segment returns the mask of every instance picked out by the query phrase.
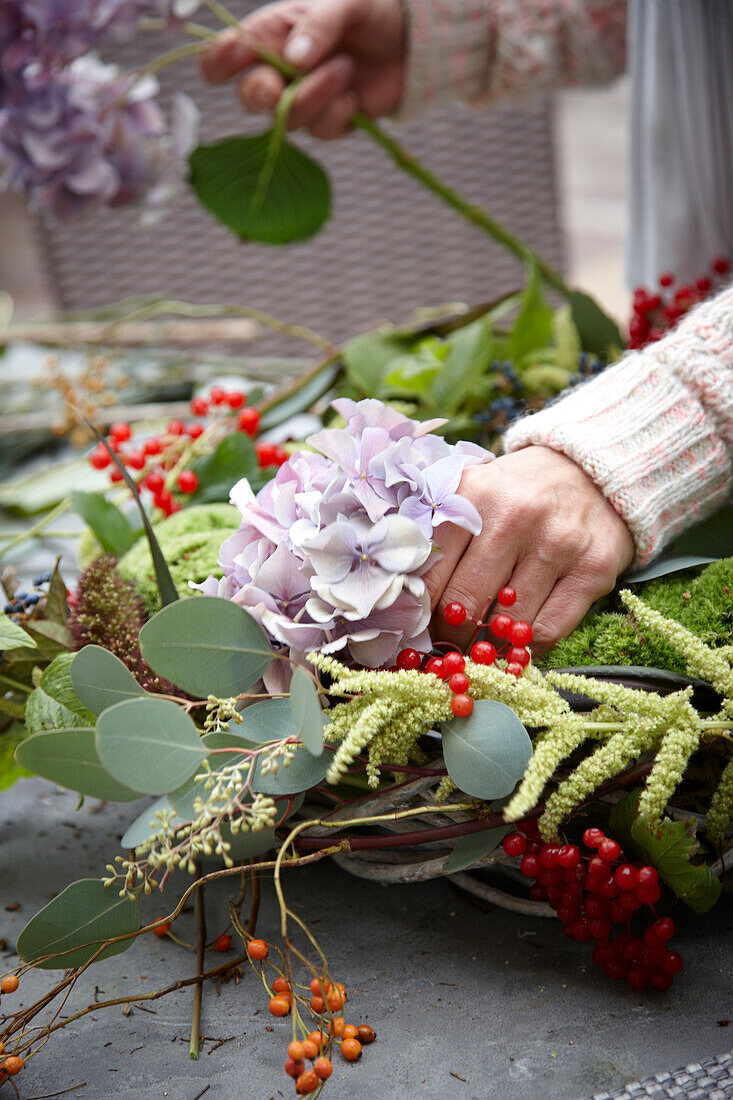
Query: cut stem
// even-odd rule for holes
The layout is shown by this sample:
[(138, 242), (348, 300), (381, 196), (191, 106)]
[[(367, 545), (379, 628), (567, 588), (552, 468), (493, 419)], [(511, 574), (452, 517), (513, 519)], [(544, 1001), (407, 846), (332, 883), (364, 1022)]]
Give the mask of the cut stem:
[[(206, 939), (206, 926), (204, 902), (204, 887), (202, 884), (196, 892), (194, 903), (195, 938), (196, 946), (196, 977), (200, 978), (204, 971), (204, 958)], [(192, 1059), (198, 1059), (200, 1040), (200, 1025), (203, 990), (203, 982), (199, 980), (196, 984), (194, 994), (192, 1022), (189, 1054)], [(196, 878), (201, 880), (202, 874), (200, 864), (196, 863)]]

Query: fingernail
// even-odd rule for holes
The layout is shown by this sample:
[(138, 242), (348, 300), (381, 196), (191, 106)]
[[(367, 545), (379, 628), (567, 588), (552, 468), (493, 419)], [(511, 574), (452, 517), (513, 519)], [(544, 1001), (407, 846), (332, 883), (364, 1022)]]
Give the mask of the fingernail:
[(287, 60), (296, 65), (304, 65), (308, 63), (309, 59), (313, 54), (315, 47), (313, 39), (306, 35), (297, 35), (287, 43), (285, 47), (284, 54)]

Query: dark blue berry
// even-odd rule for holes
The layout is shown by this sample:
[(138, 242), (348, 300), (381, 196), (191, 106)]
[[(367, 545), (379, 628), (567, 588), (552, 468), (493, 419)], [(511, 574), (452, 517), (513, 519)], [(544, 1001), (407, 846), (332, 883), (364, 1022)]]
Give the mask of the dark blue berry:
[(46, 573), (36, 576), (33, 581), (34, 586), (38, 586), (49, 582), (51, 578), (51, 572), (46, 572)]
[(4, 607), (4, 614), (8, 615), (13, 613), (15, 609), (12, 603), (7, 603)]
[(22, 603), (26, 601), (28, 594), (24, 591), (15, 594), (15, 600)]
[(40, 597), (38, 593), (28, 595), (25, 602), (27, 606), (34, 606), (39, 603)]

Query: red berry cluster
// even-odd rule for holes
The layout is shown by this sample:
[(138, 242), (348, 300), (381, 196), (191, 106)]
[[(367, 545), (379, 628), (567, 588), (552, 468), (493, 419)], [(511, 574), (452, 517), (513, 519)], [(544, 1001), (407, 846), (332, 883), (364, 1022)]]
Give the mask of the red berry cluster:
[[(631, 932), (632, 915), (646, 907), (654, 907), (661, 895), (658, 872), (652, 865), (637, 867), (625, 861), (619, 844), (597, 828), (588, 828), (583, 835), (583, 846), (596, 854), (584, 855), (578, 845), (543, 843), (533, 820), (519, 827), (523, 830), (504, 837), (503, 848), (508, 855), (521, 858), (520, 869), (525, 876), (534, 880), (529, 895), (535, 900), (548, 902), (563, 922), (566, 937), (579, 942), (596, 941), (592, 960), (614, 980), (625, 979), (634, 990), (642, 990), (650, 986), (665, 992), (671, 987), (674, 976), (683, 970), (683, 960), (677, 952), (668, 950), (667, 943), (676, 928), (669, 917), (657, 918), (644, 929), (640, 937)], [(625, 926), (625, 930), (612, 939), (613, 925)]]
[[(511, 644), (505, 652), (498, 654), (495, 646), (487, 641), (478, 641), (471, 647), (470, 658), (476, 664), (489, 665), (495, 662), (497, 655), (505, 656), (507, 661), (505, 673), (520, 677), (530, 660), (530, 653), (526, 646), (531, 642), (533, 634), (531, 624), (521, 621), (515, 621), (507, 614), (497, 614), (488, 624), (468, 616), (465, 606), (458, 602), (450, 602), (443, 612), (445, 622), (452, 626), (462, 625), (468, 618), (479, 628), (489, 625), (496, 637), (508, 640)], [(465, 670), (465, 658), (460, 652), (452, 650), (439, 657), (420, 654), (416, 649), (406, 648), (398, 654), (395, 665), (389, 671), (414, 670), (432, 674), (447, 682), (453, 694), (450, 707), (456, 717), (466, 717), (473, 712), (474, 702), (468, 692), (470, 682)], [(503, 606), (510, 606), (517, 600), (514, 588), (503, 587), (495, 600)]]
[(651, 291), (641, 286), (633, 290), (633, 313), (629, 326), (629, 346), (636, 349), (641, 348), (662, 338), (692, 307), (705, 299), (714, 291), (716, 283), (730, 272), (731, 265), (728, 257), (720, 256), (714, 259), (711, 266), (711, 275), (700, 276), (694, 283), (682, 283), (676, 286), (675, 276), (667, 271), (659, 277), (659, 291)]

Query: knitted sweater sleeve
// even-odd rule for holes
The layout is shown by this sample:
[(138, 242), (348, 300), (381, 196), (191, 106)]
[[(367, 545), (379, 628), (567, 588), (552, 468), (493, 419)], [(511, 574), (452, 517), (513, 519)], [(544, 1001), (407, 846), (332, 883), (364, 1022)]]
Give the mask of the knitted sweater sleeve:
[(510, 452), (534, 444), (553, 448), (580, 464), (630, 528), (637, 550), (636, 564), (648, 562), (681, 531), (697, 523), (723, 503), (733, 489), (733, 285), (694, 310), (667, 337), (643, 350), (627, 354), (620, 362), (549, 407), (514, 424), (505, 435), (505, 450)]
[(409, 50), (406, 87), (401, 114), (411, 115), (433, 103), (456, 97), (475, 106), (574, 84), (599, 84), (607, 82), (624, 69), (626, 38), (626, 0), (403, 0), (409, 25)]

